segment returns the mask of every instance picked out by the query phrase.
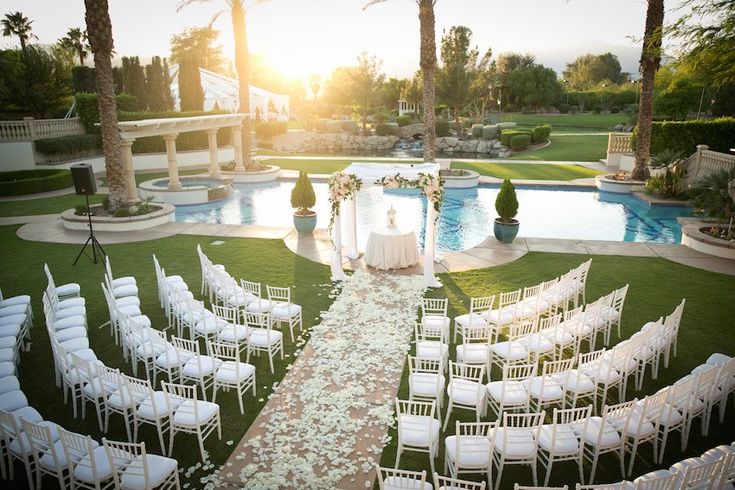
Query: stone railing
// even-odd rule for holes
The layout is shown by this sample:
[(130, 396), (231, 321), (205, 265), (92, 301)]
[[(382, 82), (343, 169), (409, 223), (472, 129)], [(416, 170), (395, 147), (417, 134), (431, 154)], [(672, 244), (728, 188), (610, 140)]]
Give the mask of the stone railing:
[(700, 178), (724, 170), (728, 171), (735, 168), (735, 156), (709, 150), (707, 145), (697, 145), (697, 151), (687, 159), (687, 184), (690, 185)]
[(607, 154), (630, 154), (634, 153), (632, 146), (631, 133), (609, 133), (608, 138)]
[(24, 118), (23, 120), (5, 121), (0, 121), (0, 142), (17, 142), (32, 141), (39, 139), (82, 134), (86, 133), (79, 119), (80, 118), (58, 119), (44, 119)]

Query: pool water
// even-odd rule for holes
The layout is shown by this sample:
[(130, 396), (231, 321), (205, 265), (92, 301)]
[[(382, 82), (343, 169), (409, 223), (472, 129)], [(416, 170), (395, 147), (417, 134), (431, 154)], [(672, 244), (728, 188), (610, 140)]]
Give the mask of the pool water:
[[(681, 229), (675, 218), (690, 215), (690, 208), (678, 206), (651, 206), (634, 196), (602, 192), (584, 188), (538, 187), (517, 186), (519, 212), (517, 218), (520, 222), (519, 236), (528, 237), (639, 242), (680, 243)], [(278, 181), (266, 184), (236, 184), (234, 193), (225, 200), (201, 204), (176, 207), (176, 221), (194, 223), (249, 224), (278, 227), (293, 227), (290, 195), (294, 181)], [(496, 216), (494, 204), (499, 187), (490, 185), (482, 185), (475, 189), (446, 189), (443, 207), (437, 225), (437, 249), (441, 251), (458, 251), (476, 246), (493, 233), (493, 222)], [(426, 199), (415, 189), (395, 189), (386, 190), (379, 186), (369, 186), (357, 194), (358, 245), (363, 249), (370, 229), (385, 223), (387, 210), (392, 206), (396, 209), (398, 226), (417, 229), (420, 249), (422, 248), (425, 223)], [(318, 227), (327, 227), (329, 218), (329, 208), (326, 183), (313, 183), (318, 202), (313, 209), (318, 213)]]

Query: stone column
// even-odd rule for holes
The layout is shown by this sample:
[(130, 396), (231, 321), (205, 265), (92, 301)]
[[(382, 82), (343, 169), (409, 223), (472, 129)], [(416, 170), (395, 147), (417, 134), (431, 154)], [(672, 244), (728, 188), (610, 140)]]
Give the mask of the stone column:
[(231, 128), (231, 143), (234, 149), (235, 171), (238, 172), (244, 172), (245, 170), (243, 158), (242, 147), (242, 135), (241, 133), (242, 129), (242, 125), (238, 125)]
[(217, 135), (218, 128), (211, 129), (207, 129), (209, 151), (210, 161), (210, 177), (215, 178), (220, 178), (221, 176), (218, 160), (218, 156)]
[(182, 186), (179, 179), (177, 161), (176, 145), (175, 143), (178, 133), (164, 135), (163, 137), (165, 141), (168, 161), (169, 181), (168, 190), (181, 190)]
[(138, 201), (137, 185), (136, 183), (133, 162), (132, 146), (135, 139), (125, 139), (121, 138), (120, 142), (127, 189), (127, 198), (129, 202), (134, 202)]

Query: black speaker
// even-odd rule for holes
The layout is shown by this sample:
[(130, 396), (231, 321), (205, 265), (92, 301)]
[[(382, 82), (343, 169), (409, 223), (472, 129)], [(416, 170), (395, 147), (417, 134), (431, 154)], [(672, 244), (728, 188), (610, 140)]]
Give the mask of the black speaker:
[(77, 195), (94, 195), (96, 192), (96, 183), (93, 168), (91, 164), (82, 163), (80, 164), (75, 164), (70, 167), (71, 174), (75, 189)]

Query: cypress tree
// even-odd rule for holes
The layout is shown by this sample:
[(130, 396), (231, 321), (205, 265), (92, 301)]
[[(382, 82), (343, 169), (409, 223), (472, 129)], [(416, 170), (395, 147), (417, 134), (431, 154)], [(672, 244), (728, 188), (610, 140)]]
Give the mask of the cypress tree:
[(201, 111), (203, 107), (204, 94), (202, 89), (199, 68), (195, 60), (188, 59), (182, 60), (179, 64), (179, 72), (178, 77), (181, 111)]

